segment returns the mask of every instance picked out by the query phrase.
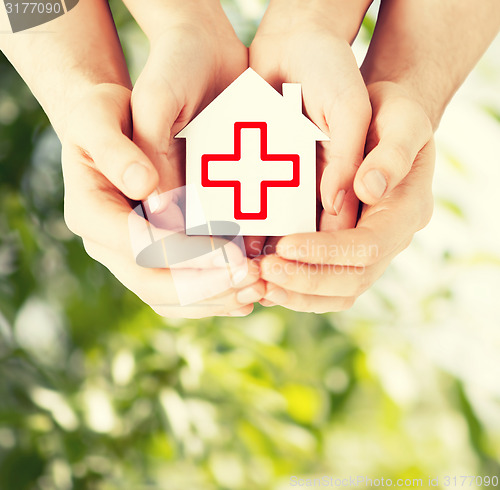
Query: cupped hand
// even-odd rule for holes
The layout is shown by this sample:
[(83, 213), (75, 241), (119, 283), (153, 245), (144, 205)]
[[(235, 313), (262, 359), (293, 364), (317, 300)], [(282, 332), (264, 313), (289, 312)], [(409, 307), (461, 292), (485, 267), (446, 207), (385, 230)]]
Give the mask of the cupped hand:
[(173, 139), (179, 131), (248, 67), (248, 50), (238, 39), (228, 20), (221, 9), (209, 8), (210, 15), (203, 16), (204, 6), (200, 6), (199, 13), (190, 13), (189, 21), (171, 21), (165, 17), (163, 29), (150, 38), (151, 49), (148, 60), (133, 89), (132, 96), (133, 141), (141, 148), (154, 164), (160, 175), (158, 191), (162, 192), (182, 186), (185, 181), (184, 141)]
[[(262, 298), (265, 286), (256, 267), (242, 255), (233, 257), (233, 264), (240, 260), (242, 274), (227, 274), (226, 267), (216, 267), (208, 254), (205, 262), (202, 257), (185, 269), (177, 268), (175, 272), (177, 280), (187, 281), (197, 288), (203, 290), (205, 299), (187, 306), (179, 306), (179, 300), (173, 273), (170, 268), (143, 268), (136, 264), (130, 241), (129, 221), (134, 201), (145, 199), (158, 185), (159, 178), (155, 166), (144, 152), (131, 141), (132, 125), (130, 109), (131, 90), (121, 86), (108, 84), (97, 86), (81, 100), (68, 117), (67, 128), (63, 138), (63, 173), (65, 185), (65, 217), (68, 227), (76, 234), (82, 237), (85, 248), (91, 257), (105, 265), (123, 284), (161, 315), (172, 317), (197, 318), (218, 315), (246, 315), (252, 311), (254, 302)], [(217, 285), (217, 294), (211, 294), (211, 285)], [(170, 216), (180, 215), (180, 210), (173, 209)], [(176, 207), (175, 202), (169, 202), (167, 208)], [(142, 218), (133, 216), (136, 223)], [(227, 288), (220, 293), (224, 284)]]
[[(355, 228), (339, 230), (328, 213), (322, 213), (319, 233), (289, 235), (281, 239), (275, 246), (275, 252), (260, 259), (261, 277), (267, 281), (266, 297), (261, 302), (264, 306), (279, 305), (299, 311), (325, 312), (345, 310), (382, 275), (394, 257), (409, 245), (414, 234), (429, 222), (433, 207), (432, 182), (435, 154), (431, 125), (424, 111), (407, 93), (395, 84), (387, 82), (378, 82), (368, 87), (373, 108), (373, 116), (367, 138), (367, 154), (356, 175), (354, 186), (358, 196), (365, 204), (360, 218)], [(380, 172), (384, 178), (366, 179), (371, 171)], [(374, 193), (371, 183), (381, 181), (377, 188), (382, 192)]]

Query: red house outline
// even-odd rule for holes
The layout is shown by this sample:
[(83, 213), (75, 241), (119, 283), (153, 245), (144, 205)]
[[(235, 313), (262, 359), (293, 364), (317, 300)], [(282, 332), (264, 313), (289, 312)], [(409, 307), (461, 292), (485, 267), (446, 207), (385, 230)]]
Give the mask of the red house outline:
[[(264, 220), (267, 218), (268, 208), (268, 194), (267, 189), (271, 187), (298, 187), (300, 183), (300, 156), (297, 154), (268, 154), (267, 149), (267, 145), (268, 139), (266, 122), (234, 122), (234, 154), (203, 154), (201, 160), (201, 183), (203, 187), (230, 187), (234, 188), (234, 218), (237, 220), (247, 220), (251, 219)], [(293, 166), (292, 180), (265, 180), (260, 183), (260, 211), (256, 213), (244, 213), (241, 209), (241, 182), (236, 180), (210, 180), (208, 177), (209, 163), (212, 161), (233, 161), (238, 162), (241, 158), (241, 133), (242, 129), (260, 129), (260, 155), (261, 161), (291, 161)]]

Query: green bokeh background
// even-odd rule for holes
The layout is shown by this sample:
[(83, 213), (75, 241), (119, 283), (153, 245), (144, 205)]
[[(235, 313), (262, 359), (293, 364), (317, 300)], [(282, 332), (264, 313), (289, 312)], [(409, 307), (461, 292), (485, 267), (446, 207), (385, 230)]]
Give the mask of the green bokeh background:
[[(473, 213), (469, 200), (457, 198), (443, 182), (463, 185), (481, 169), (470, 169), (448, 128), (439, 147), (436, 221), (447, 225), (444, 241), (433, 241), (436, 233), (423, 235), (349, 313), (318, 316), (291, 312), (281, 308), (259, 308), (245, 319), (168, 320), (158, 317), (99, 264), (86, 256), (80, 240), (67, 231), (62, 217), (63, 195), (59, 144), (37, 102), (7, 61), (0, 55), (0, 490), (135, 489), (288, 489), (292, 474), (302, 478), (361, 475), (373, 478), (427, 478), (446, 475), (500, 475), (499, 318), (496, 294), (500, 280), (498, 255), (481, 241), (461, 249), (452, 239), (469, 234)], [(499, 135), (498, 64), (484, 62), (476, 71), (480, 85), (490, 90), (485, 97), (466, 99), (483, 115), (488, 134)], [(119, 1), (110, 2), (134, 79), (147, 57), (147, 42)], [(263, 2), (226, 2), (225, 7), (242, 39), (248, 44), (254, 34)], [(491, 293), (480, 305), (458, 286), (473, 277)], [(374, 25), (372, 13), (363, 26), (356, 49), (363, 51)], [(491, 237), (498, 237), (497, 225), (490, 223)], [(466, 304), (475, 316), (462, 315)], [(415, 274), (415, 264), (429, 273)], [(442, 328), (451, 318), (451, 331)]]

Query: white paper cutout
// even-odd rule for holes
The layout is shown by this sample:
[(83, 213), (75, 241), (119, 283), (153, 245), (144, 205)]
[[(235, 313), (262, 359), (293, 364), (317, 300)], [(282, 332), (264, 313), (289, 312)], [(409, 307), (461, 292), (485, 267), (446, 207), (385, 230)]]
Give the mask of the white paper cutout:
[[(316, 231), (316, 141), (327, 141), (328, 137), (302, 113), (301, 84), (283, 84), (283, 96), (279, 93), (253, 70), (249, 68), (238, 78), (175, 137), (186, 138), (186, 185), (194, 187), (199, 198), (207, 221), (236, 222), (242, 235), (280, 236), (295, 233)], [(199, 222), (200, 210), (187, 194), (186, 209), (186, 227), (189, 231)]]

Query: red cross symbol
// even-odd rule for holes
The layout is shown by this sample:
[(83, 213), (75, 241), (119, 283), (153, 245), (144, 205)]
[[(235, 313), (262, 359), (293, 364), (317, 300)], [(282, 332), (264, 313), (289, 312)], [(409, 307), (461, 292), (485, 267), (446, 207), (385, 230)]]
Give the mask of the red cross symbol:
[[(201, 183), (203, 187), (234, 187), (234, 218), (238, 220), (252, 219), (263, 220), (267, 218), (268, 212), (268, 187), (299, 187), (299, 166), (300, 158), (298, 154), (268, 154), (267, 143), (267, 122), (235, 122), (234, 127), (234, 154), (206, 154), (201, 157)], [(242, 185), (245, 186), (241, 174), (247, 171), (242, 166), (244, 161), (252, 163), (254, 169), (258, 170), (259, 174), (266, 174), (272, 178), (258, 178), (259, 189), (247, 188), (247, 203), (249, 197), (254, 198), (257, 191), (260, 193), (260, 208), (258, 212), (242, 212)], [(251, 155), (245, 159), (244, 153), (242, 158), (242, 133), (243, 129), (248, 130), (259, 130), (260, 136), (260, 155), (255, 155), (256, 145), (246, 145), (245, 150)], [(221, 167), (218, 172), (226, 176), (234, 175), (234, 170), (239, 170), (240, 179), (235, 178), (231, 180), (209, 178), (209, 170), (214, 171), (217, 165)], [(284, 172), (283, 167), (283, 162), (291, 163), (292, 176), (290, 180), (276, 178), (290, 172), (290, 166), (286, 165)], [(223, 162), (238, 162), (229, 165)], [(260, 160), (255, 167), (255, 160)], [(278, 164), (278, 168), (270, 164)], [(254, 181), (256, 176), (251, 176)], [(245, 134), (250, 133), (246, 130)]]

